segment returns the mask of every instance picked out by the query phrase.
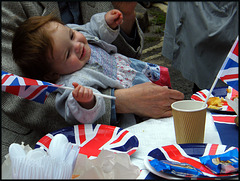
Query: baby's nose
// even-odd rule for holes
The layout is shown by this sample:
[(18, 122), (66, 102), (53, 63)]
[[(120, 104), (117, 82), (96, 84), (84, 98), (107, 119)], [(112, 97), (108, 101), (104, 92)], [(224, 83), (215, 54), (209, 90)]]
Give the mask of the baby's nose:
[(74, 46), (75, 52), (78, 53), (80, 52), (80, 42), (76, 42)]

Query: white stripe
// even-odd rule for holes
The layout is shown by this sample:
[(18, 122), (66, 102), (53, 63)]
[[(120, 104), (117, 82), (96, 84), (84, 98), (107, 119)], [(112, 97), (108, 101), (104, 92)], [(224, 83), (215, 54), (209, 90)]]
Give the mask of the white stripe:
[(223, 122), (217, 121), (213, 121), (220, 124), (225, 124), (234, 125), (236, 123)]
[(79, 136), (78, 125), (74, 125), (74, 131), (75, 141), (77, 145), (80, 145), (80, 140)]
[[(11, 76), (9, 77), (8, 77), (6, 81), (1, 85), (3, 86), (8, 86), (13, 82), (16, 77), (17, 76)], [(5, 76), (4, 75), (4, 77), (5, 77)]]
[[(93, 139), (94, 139), (94, 138), (96, 135), (99, 129), (100, 125), (101, 124), (97, 124), (94, 129), (93, 131), (92, 124), (84, 124), (84, 129), (86, 140), (83, 142), (81, 144), (79, 139), (79, 146), (83, 147), (83, 146)], [(79, 138), (79, 135), (78, 136)]]
[(105, 149), (109, 149), (113, 147), (109, 145), (114, 141), (122, 134), (123, 130), (120, 131), (118, 135), (117, 136), (117, 132), (118, 132), (120, 128), (116, 127), (115, 128), (112, 135), (111, 139), (105, 143), (103, 144), (105, 145), (101, 145), (103, 146), (98, 149), (100, 150)]
[(237, 148), (232, 146), (228, 148), (225, 152), (227, 152), (231, 150), (236, 149)]
[(211, 116), (216, 117), (236, 117), (236, 115), (229, 115), (225, 114), (227, 115), (221, 114), (214, 114)]
[(101, 125), (102, 124), (97, 124), (93, 130), (92, 124), (84, 124), (84, 129), (85, 127), (84, 132), (85, 130), (86, 141), (88, 142), (94, 138), (96, 136)]
[(135, 179), (141, 179), (141, 180), (146, 178), (150, 172), (147, 170), (141, 170), (140, 175)]
[(227, 69), (221, 70), (221, 77), (223, 77), (225, 75), (231, 75), (238, 74), (238, 67), (232, 67)]
[(215, 154), (218, 155), (216, 154), (221, 154), (225, 152), (226, 146), (227, 145), (218, 145), (218, 147)]
[(212, 145), (213, 144), (207, 144), (205, 148), (203, 156), (209, 155), (210, 149)]
[(126, 130), (121, 130), (118, 134), (117, 136), (117, 132), (119, 129), (118, 127), (117, 129), (115, 128), (112, 138), (101, 147), (102, 150), (102, 148), (107, 149), (109, 149), (117, 147), (122, 146), (134, 135), (129, 132), (126, 134), (124, 136), (119, 142), (112, 144), (111, 143), (118, 139)]
[(234, 61), (238, 63), (238, 56), (232, 53), (230, 53), (228, 57)]
[[(207, 96), (209, 92), (207, 89), (203, 89), (205, 90), (202, 90), (196, 93), (195, 95), (198, 96), (201, 100), (205, 101), (207, 99), (202, 95), (205, 94), (203, 95)], [(211, 97), (213, 97), (212, 93), (210, 96)], [(202, 92), (203, 94), (201, 94)], [(200, 94), (200, 92), (201, 92), (201, 93)]]
[(17, 77), (19, 82), (19, 86), (26, 86), (26, 84), (23, 78), (24, 77)]
[(237, 81), (239, 79), (225, 79), (224, 82), (228, 84), (228, 83), (233, 81)]
[(36, 80), (39, 85), (44, 85), (42, 81)]

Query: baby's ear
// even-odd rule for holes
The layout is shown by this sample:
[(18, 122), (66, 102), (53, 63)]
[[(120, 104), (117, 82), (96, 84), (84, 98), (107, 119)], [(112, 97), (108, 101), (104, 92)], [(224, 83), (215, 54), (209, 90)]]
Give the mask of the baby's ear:
[(45, 74), (43, 78), (44, 78), (44, 80), (54, 83), (55, 82), (60, 78), (60, 74), (54, 72), (50, 72), (46, 74)]

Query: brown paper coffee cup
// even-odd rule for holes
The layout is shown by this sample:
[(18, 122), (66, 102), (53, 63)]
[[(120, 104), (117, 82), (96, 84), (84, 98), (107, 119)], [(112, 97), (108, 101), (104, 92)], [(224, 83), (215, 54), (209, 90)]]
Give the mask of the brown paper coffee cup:
[(204, 141), (205, 125), (206, 112), (207, 108), (207, 103), (204, 107), (204, 102), (189, 100), (182, 100), (184, 101), (179, 101), (175, 102), (171, 105), (174, 122), (175, 133), (176, 139), (177, 144), (190, 143), (203, 143)]

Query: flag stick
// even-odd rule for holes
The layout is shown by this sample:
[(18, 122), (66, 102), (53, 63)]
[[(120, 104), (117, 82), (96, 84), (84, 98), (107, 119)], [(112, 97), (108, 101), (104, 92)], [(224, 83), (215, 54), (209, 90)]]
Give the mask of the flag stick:
[[(215, 86), (218, 80), (218, 75), (217, 75), (211, 87), (206, 99), (203, 106), (204, 108), (206, 104)], [(219, 73), (218, 72), (218, 74), (219, 74)]]
[[(94, 95), (99, 96), (110, 99), (116, 99), (116, 97), (102, 94), (93, 92)], [(71, 87), (59, 86), (59, 88), (61, 88), (69, 90), (73, 90), (75, 89)]]

